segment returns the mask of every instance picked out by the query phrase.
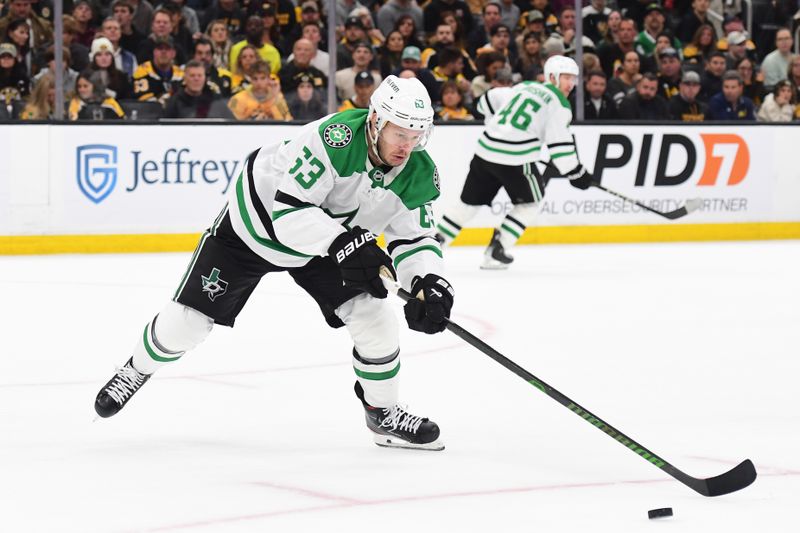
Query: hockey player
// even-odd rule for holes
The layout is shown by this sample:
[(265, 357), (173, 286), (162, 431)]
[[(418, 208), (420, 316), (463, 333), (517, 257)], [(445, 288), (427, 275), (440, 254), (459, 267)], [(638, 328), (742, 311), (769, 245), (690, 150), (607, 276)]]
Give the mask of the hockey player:
[(578, 66), (572, 59), (562, 56), (552, 56), (544, 65), (546, 83), (523, 82), (509, 89), (499, 88), (488, 91), (479, 102), (479, 112), (485, 116), (485, 129), (480, 138), (458, 203), (443, 216), (437, 227), (439, 240), (446, 245), (453, 241), (464, 226), (476, 213), (481, 205), (490, 205), (501, 186), (506, 190), (514, 206), (494, 231), (481, 268), (494, 269), (507, 268), (514, 258), (507, 252), (518, 240), (528, 225), (532, 224), (537, 210), (537, 203), (542, 200), (547, 180), (534, 164), (540, 159), (541, 146), (547, 146), (551, 163), (559, 175), (567, 177), (573, 186), (585, 190), (591, 185), (592, 176), (581, 164), (577, 154), (575, 140), (569, 128), (573, 116), (567, 96), (578, 81)]
[[(356, 376), (355, 391), (365, 410), (367, 425), (378, 445), (440, 450), (439, 428), (432, 420), (411, 414), (398, 404), (399, 339), (397, 322), (380, 274), (389, 273), (418, 298), (407, 303), (403, 311), (410, 329), (433, 334), (444, 330), (453, 302), (453, 288), (442, 276), (442, 256), (431, 215), (431, 204), (439, 195), (439, 178), (435, 165), (424, 149), (432, 130), (433, 110), (427, 92), (418, 80), (388, 76), (373, 93), (369, 109), (349, 110), (322, 118), (303, 127), (293, 140), (262, 147), (248, 156), (242, 172), (231, 188), (228, 203), (203, 236), (171, 301), (145, 327), (130, 359), (98, 393), (94, 407), (101, 417), (114, 416), (157, 369), (176, 360), (207, 337), (214, 324), (231, 326), (264, 273), (286, 271), (317, 303), (330, 327), (346, 327), (354, 342), (352, 361)], [(389, 255), (376, 244), (375, 235), (384, 232)]]

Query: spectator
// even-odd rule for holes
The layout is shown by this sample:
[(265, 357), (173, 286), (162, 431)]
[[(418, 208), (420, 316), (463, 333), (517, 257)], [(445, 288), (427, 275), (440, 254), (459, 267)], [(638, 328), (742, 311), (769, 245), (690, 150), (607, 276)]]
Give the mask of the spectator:
[(685, 43), (692, 40), (700, 26), (705, 24), (711, 26), (712, 36), (712, 42), (716, 41), (715, 31), (708, 16), (708, 13), (710, 4), (709, 0), (692, 0), (692, 10), (686, 13), (681, 20), (676, 31), (676, 37)]
[(474, 120), (474, 118), (464, 104), (464, 93), (456, 82), (452, 81), (447, 81), (442, 84), (441, 93), (439, 99), (441, 106), (437, 113), (438, 118), (445, 121), (454, 120)]
[(556, 36), (552, 36), (545, 40), (542, 46), (542, 57), (543, 63), (546, 63), (547, 59), (555, 55), (565, 55), (565, 48), (563, 40)]
[(176, 51), (171, 37), (168, 35), (160, 38), (153, 42), (153, 60), (140, 64), (135, 73), (133, 82), (134, 92), (134, 97), (141, 101), (157, 101), (163, 104), (176, 92), (179, 85), (183, 79), (183, 70), (175, 64)]
[[(262, 18), (266, 35), (270, 43), (277, 48), (283, 58), (291, 48), (291, 45), (296, 39), (285, 37), (281, 34), (281, 29), (276, 8), (270, 5), (264, 8), (259, 10), (258, 13)], [(290, 0), (284, 0), (288, 2)], [(299, 27), (295, 25), (295, 28)]]
[(790, 29), (782, 28), (777, 31), (775, 39), (776, 49), (769, 53), (764, 59), (761, 65), (761, 70), (764, 75), (764, 85), (769, 91), (780, 81), (786, 79), (790, 61), (792, 57), (791, 49), (793, 44), (793, 40)]
[(15, 45), (11, 43), (2, 43), (0, 46), (0, 105), (10, 107), (14, 101), (20, 101), (29, 94), (29, 79), (24, 65), (18, 62), (17, 57), (17, 51)]
[(374, 58), (374, 54), (371, 46), (366, 43), (360, 43), (355, 48), (352, 55), (353, 61), (353, 66), (339, 70), (335, 74), (335, 82), (338, 99), (343, 102), (355, 94), (355, 89), (354, 82), (357, 74), (361, 72), (370, 72), (374, 80), (376, 85), (380, 83), (382, 79), (380, 75), (377, 71), (371, 71), (370, 65), (372, 64)]
[(582, 8), (581, 16), (583, 20), (583, 25), (584, 35), (591, 39), (593, 42), (598, 43), (604, 39), (608, 31), (607, 22), (609, 14), (613, 11), (607, 5), (606, 0), (591, 0), (590, 4)]
[[(500, 12), (500, 19), (499, 23), (506, 25), (509, 28), (516, 28), (520, 22), (521, 14), (520, 8), (515, 4), (513, 0), (499, 0)], [(574, 11), (573, 9), (572, 19), (574, 24)]]
[(393, 29), (397, 29), (399, 20), (404, 15), (411, 15), (415, 30), (423, 28), (423, 14), (422, 10), (418, 5), (415, 0), (389, 0), (379, 8), (377, 12), (377, 26), (383, 35), (387, 35)]
[(9, 24), (6, 29), (5, 37), (4, 41), (14, 45), (17, 53), (17, 63), (24, 67), (27, 75), (30, 76), (32, 72), (32, 55), (29, 43), (30, 37), (30, 29), (28, 23), (22, 19), (17, 19)]
[(518, 58), (512, 70), (518, 73), (523, 73), (532, 68), (543, 68), (543, 63), (541, 53), (541, 42), (536, 34), (530, 33), (524, 37)]
[(109, 17), (104, 20), (101, 26), (101, 30), (97, 35), (104, 37), (110, 41), (113, 47), (114, 62), (117, 69), (125, 74), (131, 80), (138, 64), (134, 54), (120, 47), (121, 27), (118, 21), (114, 17)]
[(800, 96), (800, 55), (794, 55), (790, 63), (787, 75), (787, 81), (789, 81), (792, 87), (794, 96), (796, 102), (795, 111), (795, 118), (800, 120)]
[(33, 89), (19, 118), (22, 120), (50, 120), (55, 118), (55, 80), (53, 74), (48, 72), (39, 77), (34, 84)]
[(381, 46), (385, 40), (385, 36), (379, 29), (374, 27), (372, 15), (368, 8), (361, 6), (351, 10), (350, 16), (356, 17), (360, 19), (365, 30), (368, 42), (374, 47)]
[(762, 122), (791, 122), (794, 116), (795, 100), (790, 82), (786, 80), (782, 80), (777, 83), (772, 92), (767, 95), (757, 114), (757, 119)]
[(677, 94), (679, 90), (678, 86), (681, 79), (681, 64), (678, 51), (670, 47), (665, 49), (658, 55), (660, 67), (658, 78), (660, 95), (667, 101)]
[(414, 46), (422, 49), (423, 45), (418, 36), (418, 27), (416, 24), (414, 17), (408, 14), (403, 14), (396, 21), (393, 29), (398, 31), (403, 35), (406, 46)]
[(186, 5), (186, 0), (169, 0), (172, 2), (180, 9), (180, 16), (185, 26), (193, 40), (202, 36), (202, 32), (200, 27), (199, 18), (195, 9)]
[(597, 55), (591, 52), (586, 52), (583, 56), (582, 64), (582, 68), (581, 72), (585, 72), (587, 73), (594, 70), (602, 70), (602, 66), (599, 59)]
[[(515, 40), (516, 47), (520, 50), (523, 46), (523, 40), (532, 34), (542, 44), (545, 36), (544, 21), (544, 17), (540, 10), (530, 10), (522, 17), (526, 22), (524, 30), (519, 33)], [(605, 0), (596, 0), (600, 2)]]
[(116, 100), (132, 98), (133, 94), (132, 87), (126, 74), (116, 68), (114, 60), (113, 44), (105, 37), (98, 37), (92, 43), (90, 55), (90, 63), (89, 70), (99, 73), (103, 84)]
[[(563, 40), (568, 54), (574, 54), (575, 23), (576, 15), (574, 6), (568, 4), (561, 7), (558, 16), (558, 25), (551, 34), (551, 36), (558, 36)], [(594, 43), (584, 35), (584, 47), (588, 46), (594, 48)]]
[(449, 25), (451, 28), (453, 33), (454, 43), (462, 49), (469, 56), (468, 52), (466, 50), (467, 41), (466, 37), (467, 35), (460, 18), (458, 20), (452, 12), (444, 12), (442, 18), (442, 22)]
[(293, 119), (283, 95), (280, 90), (280, 82), (271, 75), (269, 65), (265, 62), (259, 61), (252, 67), (252, 84), (246, 89), (231, 97), (227, 105), (237, 120), (273, 120), (286, 121)]
[(658, 94), (658, 78), (653, 74), (648, 72), (643, 75), (636, 84), (636, 91), (623, 98), (619, 105), (618, 111), (620, 119), (637, 121), (641, 120), (650, 121), (666, 120), (668, 117), (668, 110), (666, 101)]
[(78, 76), (76, 84), (75, 95), (69, 103), (68, 112), (68, 117), (70, 121), (81, 120), (116, 120), (125, 118), (125, 114), (118, 102), (112, 97), (107, 94), (100, 72), (94, 71), (85, 71)]
[(737, 71), (727, 71), (722, 78), (722, 92), (718, 93), (709, 100), (708, 120), (755, 120), (754, 107), (753, 101), (743, 95), (743, 80)]
[(618, 38), (619, 25), (620, 25), (622, 18), (619, 10), (613, 10), (608, 14), (607, 25), (603, 38), (594, 42), (598, 51), (602, 45), (606, 47), (611, 46), (617, 42)]
[[(440, 61), (439, 65), (433, 68), (432, 72), (440, 88), (438, 94), (442, 94), (442, 85), (447, 82), (451, 82), (455, 83), (460, 91), (465, 94), (469, 94), (471, 87), (470, 83), (463, 74), (464, 66), (463, 58), (460, 51), (454, 47), (450, 47), (440, 51)], [(434, 104), (440, 101), (437, 99), (433, 100)]]
[[(323, 42), (322, 47), (327, 49), (326, 39), (322, 38), (326, 33), (324, 21), (321, 19), (319, 5), (313, 0), (300, 1), (300, 12), (299, 23), (292, 30), (288, 36), (287, 42), (292, 43), (303, 36), (303, 30), (306, 26), (311, 24), (316, 25), (320, 32), (320, 41)], [(312, 41), (318, 48), (321, 43)]]
[(260, 11), (266, 11), (271, 7), (277, 22), (277, 27), (283, 39), (288, 39), (291, 34), (298, 23), (298, 18), (297, 9), (292, 0), (261, 0), (261, 2), (250, 2), (249, 14)]
[(749, 35), (739, 15), (732, 16), (726, 15), (723, 21), (723, 37), (718, 40), (716, 46), (718, 50), (725, 52), (729, 51), (729, 41), (732, 33), (737, 32), (745, 36), (744, 45), (746, 55), (752, 59), (756, 60), (756, 45), (749, 37)]
[(97, 29), (92, 24), (94, 15), (92, 6), (88, 0), (79, 0), (73, 4), (72, 15), (76, 22), (78, 28), (77, 41), (85, 46), (90, 47)]
[[(324, 72), (329, 69), (330, 61), (330, 57), (328, 53), (320, 49), (321, 37), (321, 31), (319, 25), (312, 23), (310, 23), (303, 26), (302, 31), (302, 38), (309, 40), (314, 45), (313, 56), (311, 60), (311, 65)], [(290, 54), (287, 60), (290, 61), (293, 59), (293, 55)]]
[[(606, 92), (607, 86), (607, 79), (603, 70), (591, 70), (586, 74), (585, 80), (584, 120), (613, 120), (617, 118), (617, 110), (615, 102)], [(574, 110), (575, 104), (573, 91), (570, 101)]]
[(698, 27), (689, 43), (683, 48), (684, 59), (686, 63), (704, 66), (713, 53), (717, 51), (715, 41), (714, 31), (710, 24), (703, 24)]
[(721, 91), (722, 85), (722, 77), (725, 72), (726, 62), (724, 55), (720, 52), (715, 52), (711, 54), (702, 77), (700, 100), (707, 102), (715, 95)]
[(497, 52), (503, 55), (510, 66), (517, 59), (511, 55), (509, 47), (511, 34), (510, 30), (505, 24), (499, 23), (492, 27), (490, 31), (490, 39), (489, 44), (477, 50), (476, 55), (477, 58), (486, 53), (491, 52)]
[(182, 87), (166, 101), (163, 117), (177, 119), (204, 119), (208, 118), (227, 119), (232, 119), (233, 115), (226, 105), (226, 101), (218, 95), (212, 92), (206, 82), (206, 70), (205, 65), (192, 59), (186, 65), (184, 71), (184, 82)]
[(442, 13), (453, 13), (455, 18), (463, 21), (463, 30), (468, 34), (472, 30), (474, 23), (469, 7), (465, 1), (461, 0), (432, 0), (423, 6), (423, 28), (426, 34), (432, 34), (438, 31), (438, 27), (443, 21)]
[[(609, 79), (613, 78), (618, 70), (621, 66), (628, 52), (635, 52), (634, 47), (635, 39), (637, 34), (635, 22), (631, 19), (625, 18), (620, 23), (617, 35), (618, 39), (616, 43), (612, 45), (605, 45), (597, 49), (597, 54), (600, 59), (604, 71)], [(641, 56), (639, 60), (641, 65)]]
[(662, 33), (658, 35), (656, 39), (655, 50), (652, 56), (655, 60), (657, 70), (660, 70), (660, 61), (659, 57), (662, 51), (668, 48), (673, 48), (678, 51), (679, 57), (680, 59), (680, 50), (672, 45), (673, 40), (670, 34), (666, 32), (662, 32)]
[(739, 61), (744, 58), (748, 57), (746, 44), (748, 41), (747, 37), (743, 32), (736, 31), (729, 33), (725, 41), (725, 45), (726, 49), (725, 54), (727, 64), (726, 69), (735, 69)]
[(401, 64), (401, 58), (402, 52), (405, 46), (403, 37), (399, 31), (393, 30), (387, 37), (383, 46), (379, 51), (379, 59), (380, 71), (382, 78), (386, 78), (393, 72), (400, 68)]
[(314, 86), (314, 81), (308, 74), (302, 74), (297, 80), (295, 92), (288, 99), (290, 111), (295, 120), (308, 121), (316, 120), (326, 115), (327, 111), (324, 103), (318, 92)]
[(368, 41), (364, 25), (358, 17), (349, 17), (345, 23), (344, 37), (336, 48), (337, 58), (337, 67), (340, 69), (352, 66), (352, 54), (357, 44)]
[(483, 24), (476, 26), (468, 36), (468, 50), (471, 56), (475, 57), (476, 51), (488, 43), (491, 28), (500, 23), (501, 17), (501, 8), (499, 4), (494, 1), (487, 4), (483, 7)]
[(233, 45), (231, 49), (230, 62), (231, 65), (236, 65), (240, 53), (245, 46), (249, 46), (253, 47), (260, 58), (270, 64), (273, 74), (277, 74), (281, 68), (281, 63), (280, 54), (278, 50), (271, 41), (270, 33), (265, 30), (264, 23), (261, 17), (253, 15), (248, 17), (245, 28), (246, 32), (246, 38)]
[(506, 59), (504, 55), (498, 52), (488, 52), (479, 57), (477, 61), (479, 75), (472, 80), (472, 95), (474, 102), (487, 90), (492, 87), (492, 82), (497, 72), (501, 69), (506, 66)]
[[(308, 39), (300, 39), (294, 43), (293, 52), (293, 59), (284, 66), (281, 73), (281, 87), (284, 95), (291, 101), (294, 97), (298, 87), (301, 81), (305, 80), (310, 82), (321, 101), (325, 102), (327, 96), (325, 92), (328, 85), (328, 80), (326, 75), (321, 71), (310, 64), (311, 57), (313, 56), (313, 45)], [(293, 112), (293, 116), (297, 116)]]
[(427, 90), (432, 101), (437, 97), (437, 84), (435, 78), (430, 70), (421, 66), (421, 53), (419, 47), (410, 46), (406, 46), (401, 55), (401, 68), (393, 74), (398, 75), (403, 71), (411, 71), (420, 81)]
[(192, 34), (186, 26), (186, 22), (183, 18), (183, 13), (181, 6), (172, 0), (166, 0), (161, 4), (160, 8), (164, 10), (169, 14), (171, 21), (171, 35), (178, 48), (188, 52), (192, 51), (193, 39)]
[(135, 55), (146, 36), (137, 30), (133, 23), (134, 15), (134, 5), (128, 0), (115, 0), (112, 4), (112, 10), (113, 18), (119, 22), (121, 35), (119, 41), (119, 46), (125, 50)]
[(63, 47), (69, 50), (71, 55), (72, 67), (75, 71), (79, 72), (84, 70), (88, 67), (89, 61), (89, 48), (75, 41), (75, 37), (77, 34), (77, 26), (72, 16), (68, 15), (63, 15)]
[(213, 44), (207, 39), (202, 37), (195, 41), (192, 59), (202, 64), (206, 67), (206, 82), (213, 93), (218, 94), (225, 98), (229, 98), (233, 90), (233, 75), (229, 70), (217, 68), (213, 63)]
[[(666, 19), (663, 8), (660, 4), (654, 2), (647, 5), (644, 11), (644, 20), (643, 29), (637, 36), (635, 42), (635, 49), (641, 56), (653, 56), (655, 51), (656, 43), (658, 36), (664, 32)], [(673, 42), (669, 44), (674, 48), (679, 44)]]
[(0, 21), (0, 35), (6, 35), (6, 31), (10, 23), (16, 20), (23, 20), (29, 25), (31, 36), (32, 47), (34, 50), (42, 47), (47, 43), (53, 42), (53, 38), (52, 25), (45, 19), (37, 15), (31, 8), (31, 0), (12, 0), (7, 4), (8, 8), (7, 14)]
[(210, 22), (208, 29), (206, 31), (206, 36), (212, 44), (212, 62), (215, 67), (231, 71), (230, 56), (232, 45), (229, 35), (228, 27), (224, 20), (215, 20)]
[(744, 84), (744, 90), (743, 94), (752, 100), (757, 107), (761, 104), (765, 93), (763, 81), (763, 74), (760, 72), (755, 72), (755, 63), (749, 57), (744, 57), (737, 62), (734, 69), (739, 73), (743, 80)]
[(244, 11), (239, 6), (237, 0), (217, 0), (211, 8), (206, 10), (201, 21), (201, 29), (204, 28), (208, 29), (212, 21), (221, 20), (227, 25), (228, 33), (232, 41), (237, 38), (244, 32), (246, 16)]
[(437, 26), (437, 32), (431, 47), (423, 51), (421, 56), (424, 67), (432, 70), (439, 65), (439, 60), (438, 53), (446, 48), (452, 47), (459, 51), (459, 53), (462, 58), (463, 68), (462, 73), (469, 81), (477, 75), (476, 68), (467, 52), (461, 46), (456, 43), (455, 37), (451, 25), (443, 22)]
[[(78, 73), (71, 68), (71, 54), (67, 48), (63, 48), (63, 55), (62, 59), (64, 71), (62, 77), (62, 82), (64, 102), (68, 102), (72, 97), (77, 81)], [(53, 45), (47, 48), (44, 57), (45, 65), (33, 79), (34, 85), (43, 76), (48, 74), (54, 77), (55, 67), (55, 49)]]
[(251, 82), (250, 75), (252, 67), (260, 60), (257, 50), (254, 46), (248, 44), (241, 49), (238, 56), (236, 64), (234, 66), (232, 84), (232, 92), (235, 93), (245, 89), (249, 86)]
[(179, 43), (175, 43), (172, 33), (173, 28), (171, 14), (166, 10), (160, 7), (154, 12), (151, 27), (151, 33), (140, 45), (136, 55), (138, 61), (140, 65), (154, 58), (154, 49), (156, 46), (156, 42), (163, 42), (168, 37), (175, 52), (175, 63), (180, 64), (185, 62), (187, 58), (187, 51), (180, 46)]
[(370, 104), (370, 98), (375, 88), (376, 81), (372, 74), (367, 71), (361, 71), (356, 74), (354, 82), (354, 95), (343, 101), (343, 103), (339, 106), (338, 111), (343, 111), (353, 109), (367, 109)]
[(636, 85), (641, 76), (640, 69), (640, 55), (632, 50), (625, 54), (622, 66), (617, 75), (609, 80), (607, 84), (608, 86), (607, 91), (618, 107), (622, 99), (636, 90)]
[(150, 30), (155, 11), (151, 3), (147, 0), (127, 0), (133, 7), (133, 19), (132, 23), (138, 33), (146, 36)]
[(699, 74), (693, 71), (688, 70), (683, 73), (679, 87), (679, 93), (673, 96), (669, 101), (668, 106), (670, 119), (686, 122), (699, 122), (704, 121), (708, 108), (706, 104), (696, 99), (701, 87)]

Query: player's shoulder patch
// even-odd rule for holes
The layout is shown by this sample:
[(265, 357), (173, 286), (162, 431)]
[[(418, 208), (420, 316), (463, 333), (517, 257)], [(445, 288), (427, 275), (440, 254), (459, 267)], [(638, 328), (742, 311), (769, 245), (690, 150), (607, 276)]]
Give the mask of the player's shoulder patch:
[(425, 150), (412, 153), (403, 169), (387, 188), (396, 194), (401, 200), (407, 209), (412, 210), (433, 201), (439, 197), (441, 185), (437, 167)]
[(340, 122), (335, 122), (327, 125), (322, 131), (323, 141), (329, 146), (335, 148), (342, 148), (350, 144), (353, 138), (353, 130), (346, 123)]

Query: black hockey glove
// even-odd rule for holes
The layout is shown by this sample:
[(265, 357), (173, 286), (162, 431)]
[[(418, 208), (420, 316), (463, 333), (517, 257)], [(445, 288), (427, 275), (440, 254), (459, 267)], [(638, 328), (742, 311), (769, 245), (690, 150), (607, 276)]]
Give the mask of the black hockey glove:
[(582, 190), (586, 190), (592, 185), (593, 181), (593, 175), (584, 169), (581, 174), (576, 177), (570, 178), (570, 184), (575, 187)]
[[(406, 320), (410, 329), (430, 334), (441, 332), (446, 328), (447, 323), (445, 318), (449, 318), (454, 298), (454, 290), (449, 282), (436, 274), (427, 274), (423, 279), (416, 275), (412, 282), (411, 293), (414, 297), (405, 304), (404, 309)], [(419, 299), (420, 295), (424, 299)]]
[(333, 241), (328, 250), (329, 256), (339, 266), (343, 283), (347, 287), (362, 291), (381, 299), (387, 297), (388, 292), (381, 279), (380, 274), (382, 267), (386, 267), (395, 279), (396, 275), (391, 259), (377, 244), (375, 235), (357, 226), (351, 230), (340, 235)]

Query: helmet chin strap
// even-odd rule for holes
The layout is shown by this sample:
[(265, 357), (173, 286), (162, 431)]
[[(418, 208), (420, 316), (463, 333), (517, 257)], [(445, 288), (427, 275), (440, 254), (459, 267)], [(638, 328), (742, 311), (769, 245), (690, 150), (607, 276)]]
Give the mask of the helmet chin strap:
[[(372, 124), (370, 120), (368, 120), (367, 137), (370, 142), (370, 146), (368, 148), (375, 156), (378, 159), (379, 165), (386, 166), (392, 166), (384, 160), (380, 153), (380, 150), (378, 141), (381, 131), (376, 131), (374, 138), (372, 132), (373, 128), (377, 129), (377, 124)], [(376, 119), (377, 122), (377, 116)]]

